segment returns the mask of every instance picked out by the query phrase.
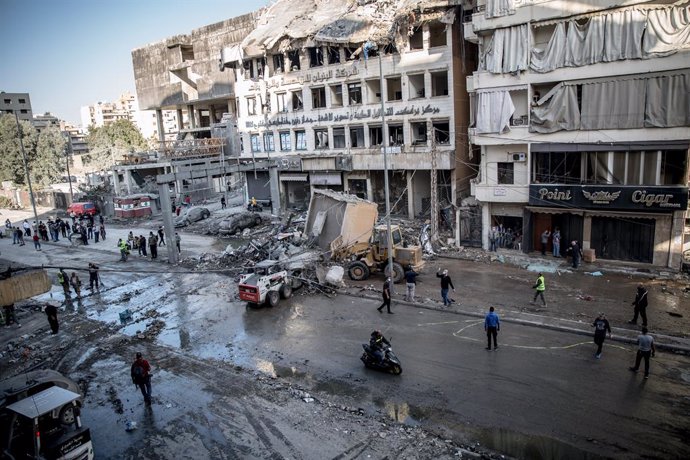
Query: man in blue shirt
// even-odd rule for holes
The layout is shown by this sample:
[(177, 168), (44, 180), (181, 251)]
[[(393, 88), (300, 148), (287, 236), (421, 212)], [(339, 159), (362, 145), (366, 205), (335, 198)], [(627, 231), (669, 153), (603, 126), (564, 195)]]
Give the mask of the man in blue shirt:
[(484, 327), (487, 334), (488, 345), (486, 349), (491, 351), (491, 340), (493, 336), (494, 350), (497, 350), (498, 347), (497, 342), (497, 333), (500, 329), (500, 324), (498, 315), (494, 311), (494, 307), (490, 307), (489, 313), (486, 315)]

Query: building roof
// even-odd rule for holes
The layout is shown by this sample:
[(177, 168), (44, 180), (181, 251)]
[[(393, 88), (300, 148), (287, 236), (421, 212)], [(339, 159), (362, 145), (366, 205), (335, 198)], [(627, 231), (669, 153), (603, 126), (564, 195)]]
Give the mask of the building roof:
[(241, 45), (244, 54), (248, 56), (259, 56), (269, 51), (278, 51), (282, 52), (306, 46), (314, 46), (318, 43), (363, 43), (370, 41), (379, 44), (385, 44), (397, 41), (409, 34), (410, 28), (432, 19), (439, 19), (452, 24), (454, 16), (447, 0), (279, 0), (263, 11), (256, 27), (243, 41)]

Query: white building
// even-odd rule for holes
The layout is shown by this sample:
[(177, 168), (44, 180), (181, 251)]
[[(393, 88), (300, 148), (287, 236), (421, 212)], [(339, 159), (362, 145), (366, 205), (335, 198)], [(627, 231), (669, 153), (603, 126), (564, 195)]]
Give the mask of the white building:
[[(379, 203), (384, 203), (384, 144), (389, 146), (389, 187), (392, 212), (411, 217), (429, 215), (430, 209), (453, 205), (463, 196), (469, 196), (470, 171), (468, 145), (464, 138), (469, 122), (469, 111), (462, 61), (464, 55), (458, 10), (450, 1), (423, 1), (411, 6), (405, 0), (354, 4), (350, 2), (323, 2), (311, 3), (294, 0), (280, 0), (262, 12), (256, 27), (240, 44), (223, 49), (221, 63), (236, 70), (235, 83), (237, 123), (242, 139), (241, 160), (278, 159), (281, 208), (304, 206), (309, 201), (311, 187), (319, 187), (349, 192)], [(269, 171), (246, 173), (248, 195), (263, 199), (270, 198)], [(468, 72), (476, 65), (468, 60)], [(381, 83), (380, 64), (385, 77)]]
[(465, 24), (465, 37), (480, 45), (480, 68), (466, 80), (473, 104), (473, 123), (468, 135), (471, 143), (481, 148), (480, 173), (472, 185), (473, 194), (483, 205), (483, 246), (488, 249), (489, 228), (500, 225), (523, 232), (523, 250), (538, 249), (541, 232), (559, 227), (562, 236), (561, 253), (572, 240), (578, 240), (598, 258), (634, 261), (679, 268), (688, 199), (688, 147), (690, 143), (690, 9), (689, 2), (606, 0), (590, 2), (523, 0), (479, 0), (471, 24)]

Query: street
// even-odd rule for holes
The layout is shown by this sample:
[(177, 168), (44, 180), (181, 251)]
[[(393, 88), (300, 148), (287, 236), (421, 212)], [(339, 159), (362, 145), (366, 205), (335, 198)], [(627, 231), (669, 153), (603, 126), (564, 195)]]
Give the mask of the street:
[[(20, 310), (21, 329), (5, 328), (2, 332), (2, 346), (29, 347), (16, 366), (49, 365), (80, 381), (87, 393), (82, 418), (91, 430), (98, 458), (354, 458), (379, 457), (453, 458), (459, 445), (518, 458), (683, 458), (690, 454), (687, 443), (689, 362), (687, 356), (661, 352), (652, 360), (650, 380), (627, 370), (634, 362), (635, 346), (607, 340), (601, 361), (594, 359), (591, 337), (502, 321), (498, 351), (486, 351), (482, 318), (394, 302), (394, 315), (376, 313), (378, 299), (339, 294), (329, 298), (304, 289), (275, 308), (249, 309), (236, 299), (235, 281), (226, 272), (199, 272), (133, 256), (125, 263), (118, 262), (113, 243), (130, 229), (110, 229), (107, 246), (75, 248), (45, 243), (43, 251), (24, 251), (3, 240), (2, 258), (33, 265), (77, 267), (92, 261), (100, 265), (104, 288), (65, 305), (58, 337), (48, 335), (45, 315), (30, 309)], [(375, 327), (390, 339), (403, 367), (403, 375), (396, 377), (365, 369), (358, 357)], [(153, 407), (148, 411), (129, 377), (129, 365), (136, 351), (142, 351), (153, 367)], [(216, 244), (213, 238), (185, 234), (182, 239), (198, 251)], [(56, 286), (40, 300), (62, 300), (62, 289)], [(510, 268), (494, 265), (481, 268), (494, 277)], [(133, 318), (121, 325), (119, 314), (127, 309)], [(126, 433), (125, 422), (136, 421), (138, 429)], [(18, 370), (4, 365), (9, 353), (3, 356), (3, 374)]]

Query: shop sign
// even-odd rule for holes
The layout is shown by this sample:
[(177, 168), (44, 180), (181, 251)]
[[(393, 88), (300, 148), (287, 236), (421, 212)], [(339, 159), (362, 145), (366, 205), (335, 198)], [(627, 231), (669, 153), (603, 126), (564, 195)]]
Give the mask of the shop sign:
[(279, 158), (275, 160), (277, 165), (278, 170), (283, 171), (302, 171), (301, 160), (300, 158)]
[(578, 186), (534, 184), (530, 186), (529, 204), (533, 206), (564, 207), (586, 209), (609, 209), (651, 211), (662, 211), (685, 210), (688, 205), (688, 187), (655, 187), (633, 186), (595, 185)]

